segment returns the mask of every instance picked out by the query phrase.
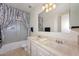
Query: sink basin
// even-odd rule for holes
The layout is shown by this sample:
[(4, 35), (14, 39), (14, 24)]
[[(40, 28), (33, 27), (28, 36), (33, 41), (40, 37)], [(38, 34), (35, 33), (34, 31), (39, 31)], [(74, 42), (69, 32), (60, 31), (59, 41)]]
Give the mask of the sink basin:
[(49, 39), (45, 38), (38, 38), (38, 41), (43, 42)]

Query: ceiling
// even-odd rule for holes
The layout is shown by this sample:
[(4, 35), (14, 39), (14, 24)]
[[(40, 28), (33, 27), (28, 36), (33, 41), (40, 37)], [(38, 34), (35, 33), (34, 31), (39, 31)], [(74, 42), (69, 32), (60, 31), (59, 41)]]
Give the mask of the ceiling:
[(26, 12), (29, 12), (30, 13), (36, 8), (40, 5), (42, 5), (42, 3), (8, 3), (6, 4), (15, 8), (17, 8)]
[[(30, 13), (36, 9), (34, 8), (37, 8), (41, 5), (43, 5), (43, 3), (6, 3), (6, 4), (15, 8), (17, 8), (26, 12), (29, 12)], [(57, 7), (54, 11), (53, 9), (52, 12), (60, 12), (65, 10), (63, 9), (67, 9), (68, 5), (67, 3), (56, 3)], [(50, 13), (51, 13), (51, 12), (50, 11)]]
[(53, 9), (47, 13), (45, 12), (40, 13), (41, 16), (46, 16), (50, 14), (54, 14), (52, 15), (57, 14), (58, 14), (69, 11), (69, 6), (71, 6), (67, 3), (56, 3), (56, 9), (53, 10)]

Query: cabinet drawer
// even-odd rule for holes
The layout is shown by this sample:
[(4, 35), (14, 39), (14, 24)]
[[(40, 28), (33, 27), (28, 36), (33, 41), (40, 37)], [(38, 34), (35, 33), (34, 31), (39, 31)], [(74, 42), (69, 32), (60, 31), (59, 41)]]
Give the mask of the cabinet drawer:
[(31, 54), (32, 56), (36, 56), (37, 54), (37, 50), (36, 52), (37, 48), (36, 50), (35, 46), (31, 46)]

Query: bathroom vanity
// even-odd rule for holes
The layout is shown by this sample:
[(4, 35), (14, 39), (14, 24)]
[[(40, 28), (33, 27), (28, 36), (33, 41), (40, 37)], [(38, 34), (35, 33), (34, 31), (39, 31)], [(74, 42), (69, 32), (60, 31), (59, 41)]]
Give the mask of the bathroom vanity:
[(49, 38), (37, 37), (32, 36), (34, 37), (28, 37), (28, 38), (30, 42), (30, 52), (31, 56), (73, 56), (71, 55), (78, 56), (79, 54), (79, 49), (76, 45), (76, 48), (74, 45), (74, 47), (66, 45), (64, 41), (58, 40), (57, 38), (47, 39)]

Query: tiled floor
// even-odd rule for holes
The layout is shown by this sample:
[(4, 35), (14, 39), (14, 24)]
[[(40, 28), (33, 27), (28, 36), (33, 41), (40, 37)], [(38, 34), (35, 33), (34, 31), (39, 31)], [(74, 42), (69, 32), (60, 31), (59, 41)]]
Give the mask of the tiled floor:
[(22, 48), (17, 48), (19, 49), (15, 49), (11, 51), (6, 52), (5, 54), (1, 54), (0, 56), (29, 56), (29, 53)]

